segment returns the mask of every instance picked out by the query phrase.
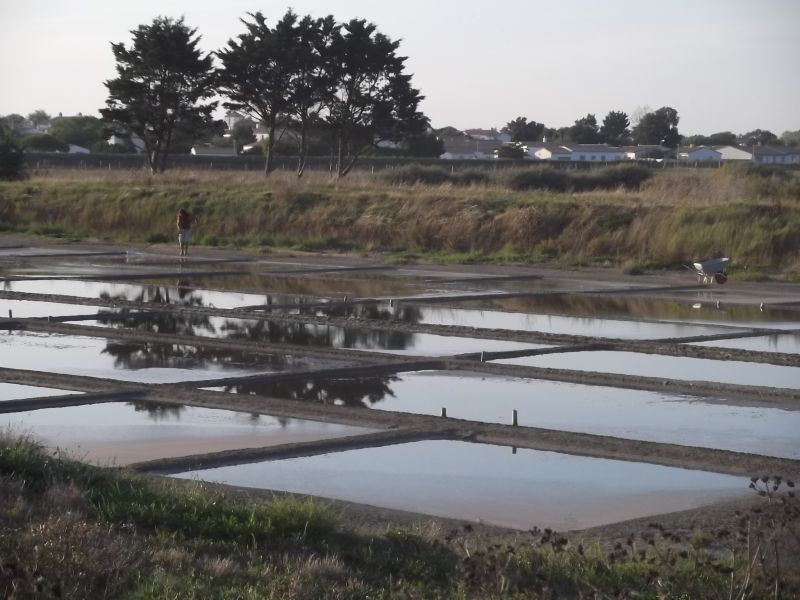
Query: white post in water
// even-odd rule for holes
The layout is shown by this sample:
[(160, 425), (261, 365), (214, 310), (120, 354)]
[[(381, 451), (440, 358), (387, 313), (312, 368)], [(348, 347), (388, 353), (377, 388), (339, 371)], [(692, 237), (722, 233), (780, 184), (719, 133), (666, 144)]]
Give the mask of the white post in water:
[(442, 417), (446, 418), (447, 416), (446, 407), (442, 407), (441, 410), (441, 417)]
[(512, 426), (517, 426), (518, 424), (518, 413), (517, 409), (513, 409), (512, 414)]
[(480, 356), (480, 362), (483, 363), (485, 362), (485, 352), (483, 351), (481, 351)]

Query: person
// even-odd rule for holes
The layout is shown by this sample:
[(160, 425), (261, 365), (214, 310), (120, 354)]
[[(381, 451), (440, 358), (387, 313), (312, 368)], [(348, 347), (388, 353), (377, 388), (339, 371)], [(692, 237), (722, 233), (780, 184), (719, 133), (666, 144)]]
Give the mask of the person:
[(193, 222), (193, 218), (186, 208), (182, 208), (177, 212), (176, 222), (178, 233), (178, 238), (181, 256), (187, 256), (189, 244), (191, 240), (191, 227)]

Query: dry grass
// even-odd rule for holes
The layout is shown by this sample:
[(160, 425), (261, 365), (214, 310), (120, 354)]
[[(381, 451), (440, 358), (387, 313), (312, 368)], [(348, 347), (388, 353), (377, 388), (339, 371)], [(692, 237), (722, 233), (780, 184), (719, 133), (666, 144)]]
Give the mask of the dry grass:
[(739, 264), (792, 268), (800, 262), (800, 177), (791, 171), (776, 173), (723, 168), (704, 170), (668, 170), (657, 173), (635, 192), (621, 189), (578, 193), (559, 193), (540, 190), (514, 191), (503, 185), (509, 173), (493, 174), (487, 183), (466, 186), (386, 183), (384, 177), (364, 172), (337, 181), (326, 173), (312, 172), (299, 181), (292, 173), (276, 172), (268, 179), (256, 172), (171, 171), (156, 177), (141, 172), (54, 170), (35, 174), (30, 181), (0, 185), (0, 221), (12, 229), (68, 237), (88, 237), (126, 241), (173, 243), (173, 213), (184, 204), (201, 219), (194, 238), (205, 245), (263, 248), (281, 246), (312, 250), (327, 249), (425, 254), (447, 260), (586, 261), (673, 266), (717, 254), (729, 255)]

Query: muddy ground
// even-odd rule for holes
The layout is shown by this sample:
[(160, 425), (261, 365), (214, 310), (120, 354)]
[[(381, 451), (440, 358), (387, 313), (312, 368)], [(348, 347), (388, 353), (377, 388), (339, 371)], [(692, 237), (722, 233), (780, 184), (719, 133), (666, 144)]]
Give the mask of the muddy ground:
[[(747, 476), (774, 475), (800, 479), (800, 461), (716, 450), (507, 425), (477, 423), (473, 421), (334, 406), (252, 396), (246, 397), (214, 392), (196, 392), (197, 383), (152, 385), (2, 368), (0, 360), (0, 381), (55, 387), (89, 393), (67, 398), (36, 398), (2, 403), (4, 413), (27, 408), (89, 403), (134, 397), (168, 403), (243, 410), (251, 412), (369, 427), (377, 431), (363, 436), (283, 444), (277, 447), (196, 454), (185, 457), (143, 461), (131, 466), (144, 472), (167, 473), (256, 459), (296, 456), (421, 439), (459, 439), (704, 470)], [(89, 243), (62, 245), (28, 237), (5, 235), (0, 236), (0, 268), (13, 266), (15, 260), (55, 261), (88, 253), (135, 254), (153, 268), (136, 276), (172, 276), (187, 267), (212, 273), (222, 261), (241, 262), (246, 269), (304, 273), (342, 269), (351, 272), (374, 269), (390, 277), (412, 277), (457, 287), (482, 277), (507, 282), (547, 279), (553, 285), (545, 290), (504, 291), (502, 297), (517, 293), (520, 297), (558, 292), (627, 295), (686, 301), (688, 292), (728, 305), (781, 306), (800, 315), (800, 284), (781, 282), (739, 282), (732, 280), (725, 286), (702, 286), (689, 272), (657, 272), (632, 277), (611, 269), (556, 269), (547, 267), (478, 265), (385, 264), (380, 256), (325, 255), (292, 253), (255, 256), (234, 251), (195, 249), (188, 259), (180, 262), (171, 246), (129, 247)], [(34, 320), (2, 318), (0, 328), (142, 340), (193, 345), (205, 345), (265, 353), (278, 351), (305, 359), (302, 371), (255, 377), (260, 380), (388, 373), (425, 369), (443, 369), (492, 375), (544, 378), (581, 383), (692, 394), (744, 406), (768, 406), (797, 411), (800, 388), (784, 389), (681, 381), (667, 377), (654, 378), (488, 364), (475, 355), (436, 357), (393, 356), (374, 352), (211, 339), (102, 328), (42, 319)], [(654, 342), (606, 339), (506, 330), (491, 330), (311, 315), (278, 314), (253, 310), (139, 304), (113, 300), (113, 307), (260, 319), (275, 319), (497, 339), (685, 356), (800, 366), (799, 355), (677, 345), (686, 339)], [(526, 533), (331, 500), (332, 509), (357, 530), (378, 532), (394, 526), (412, 527), (421, 531), (480, 538), (526, 541)], [(577, 538), (594, 538), (609, 541), (622, 539), (656, 521), (676, 532), (725, 527), (738, 518), (735, 512), (763, 501), (756, 497), (572, 533)], [(98, 299), (12, 292), (0, 289), (0, 298), (21, 299), (103, 306)], [(426, 302), (452, 302), (463, 296), (451, 294), (426, 298)], [(326, 302), (369, 303), (373, 298), (341, 298)], [(262, 497), (271, 493), (239, 489), (231, 493)], [(233, 382), (228, 378), (202, 383), (209, 386)], [(475, 299), (474, 293), (465, 291), (463, 298)]]

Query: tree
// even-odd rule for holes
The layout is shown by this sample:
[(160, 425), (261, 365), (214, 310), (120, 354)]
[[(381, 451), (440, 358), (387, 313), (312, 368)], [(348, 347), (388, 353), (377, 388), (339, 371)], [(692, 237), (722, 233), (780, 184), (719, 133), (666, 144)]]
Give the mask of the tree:
[(600, 136), (603, 142), (615, 146), (620, 146), (624, 145), (629, 141), (630, 135), (630, 129), (629, 131), (630, 121), (628, 116), (625, 112), (619, 111), (610, 111), (606, 116), (600, 129)]
[(511, 142), (513, 143), (504, 144), (494, 150), (495, 158), (502, 159), (523, 159), (526, 154), (525, 149), (521, 143), (517, 142)]
[(13, 136), (17, 134), (17, 130), (24, 125), (25, 119), (21, 114), (12, 113), (0, 118), (0, 127), (4, 126), (7, 127), (11, 135)]
[(104, 82), (109, 92), (105, 108), (100, 111), (104, 118), (122, 135), (135, 133), (144, 141), (151, 173), (164, 172), (176, 132), (197, 136), (215, 124), (212, 115), (217, 103), (207, 100), (215, 94), (214, 74), (210, 55), (203, 55), (197, 47), (196, 29), (190, 29), (183, 21), (159, 16), (149, 25), (141, 25), (131, 32), (134, 44), (128, 50), (122, 43), (112, 44), (118, 78)]
[(39, 110), (34, 111), (28, 115), (28, 120), (38, 129), (50, 123), (51, 119), (50, 115), (43, 110), (39, 109)]
[(463, 137), (465, 134), (460, 130), (454, 127), (450, 126), (445, 126), (445, 127), (434, 129), (433, 132), (440, 137)]
[(24, 154), (22, 149), (14, 139), (12, 129), (5, 124), (0, 123), (0, 180), (15, 180), (25, 178), (24, 161)]
[(265, 174), (273, 172), (275, 133), (279, 119), (284, 118), (289, 110), (289, 90), (297, 65), (295, 51), (297, 36), (297, 15), (290, 9), (272, 29), (261, 12), (247, 14), (253, 21), (240, 20), (245, 26), (246, 32), (238, 36), (238, 40), (230, 39), (226, 47), (216, 53), (223, 66), (217, 70), (219, 91), (231, 100), (223, 104), (228, 108), (243, 112), (266, 125), (268, 132), (266, 147)]
[(333, 54), (331, 47), (339, 28), (331, 15), (315, 20), (306, 15), (297, 26), (297, 37), (295, 46), (296, 70), (289, 89), (289, 113), (292, 124), (299, 134), (296, 136), (298, 156), (297, 177), (302, 177), (304, 171), (312, 135), (315, 130), (323, 130), (321, 114), (330, 98), (334, 83)]
[(780, 139), (786, 146), (795, 147), (800, 146), (800, 130), (796, 131), (790, 131), (786, 130), (788, 131), (783, 132)]
[(22, 141), (22, 145), (28, 150), (44, 152), (69, 152), (69, 145), (48, 134), (41, 133), (25, 137)]
[(78, 116), (74, 117), (57, 117), (51, 120), (51, 124), (48, 133), (60, 141), (66, 144), (72, 144), (86, 148), (90, 148), (102, 142), (103, 142), (103, 124), (101, 120), (95, 117), (89, 116)]
[(741, 144), (750, 146), (757, 145), (773, 145), (780, 144), (779, 138), (771, 132), (767, 130), (756, 129), (747, 133), (743, 134), (738, 137), (738, 142)]
[(729, 131), (719, 132), (711, 134), (706, 145), (733, 145), (737, 143), (737, 138), (735, 134)]
[(400, 143), (401, 154), (406, 156), (421, 157), (438, 157), (445, 153), (445, 148), (444, 141), (431, 131), (423, 134), (408, 136)]
[(574, 125), (569, 128), (569, 139), (574, 142), (578, 143), (589, 144), (600, 142), (600, 137), (596, 118), (594, 114), (587, 114), (586, 117), (576, 120)]
[(537, 141), (541, 140), (545, 131), (545, 125), (534, 121), (528, 122), (525, 117), (519, 117), (507, 123), (502, 131), (510, 135), (512, 141)]
[(655, 111), (644, 114), (633, 129), (633, 136), (635, 144), (648, 145), (663, 145), (667, 147), (677, 147), (681, 138), (677, 128), (679, 117), (677, 111), (670, 107), (662, 107)]
[(399, 141), (407, 136), (423, 133), (429, 121), (417, 108), (423, 97), (411, 85), (411, 76), (404, 73), (405, 58), (395, 54), (399, 44), (377, 31), (375, 25), (360, 19), (353, 19), (334, 34), (331, 45), (333, 88), (327, 103), (326, 122), (335, 140), (335, 159), (337, 176), (342, 177), (349, 173), (358, 157), (368, 148), (382, 141)]

